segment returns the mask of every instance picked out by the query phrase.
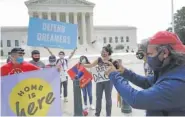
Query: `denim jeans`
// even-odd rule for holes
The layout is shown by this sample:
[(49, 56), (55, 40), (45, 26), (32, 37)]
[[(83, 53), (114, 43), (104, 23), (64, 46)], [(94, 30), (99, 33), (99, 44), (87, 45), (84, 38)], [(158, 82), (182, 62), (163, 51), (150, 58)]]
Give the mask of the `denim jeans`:
[(90, 82), (83, 88), (82, 89), (83, 94), (84, 104), (87, 105), (87, 94), (89, 98), (89, 103), (92, 104), (92, 81)]

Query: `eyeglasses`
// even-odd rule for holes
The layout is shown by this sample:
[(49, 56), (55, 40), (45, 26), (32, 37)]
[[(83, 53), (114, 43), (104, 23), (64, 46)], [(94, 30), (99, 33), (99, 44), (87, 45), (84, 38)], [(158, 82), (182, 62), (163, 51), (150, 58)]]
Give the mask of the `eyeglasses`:
[(17, 54), (21, 54), (24, 55), (26, 53), (24, 52), (17, 52)]

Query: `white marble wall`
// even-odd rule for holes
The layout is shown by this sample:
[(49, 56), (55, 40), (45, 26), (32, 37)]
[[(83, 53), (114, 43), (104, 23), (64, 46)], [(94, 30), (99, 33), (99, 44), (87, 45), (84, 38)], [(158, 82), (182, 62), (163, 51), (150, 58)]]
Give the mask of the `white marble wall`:
[[(103, 38), (105, 37), (107, 38), (107, 42), (109, 41), (109, 37), (112, 37), (112, 43), (110, 43), (115, 49), (116, 45), (121, 44), (126, 45), (124, 46), (129, 46), (129, 51), (133, 50), (132, 49), (136, 50), (137, 48), (137, 47), (136, 29), (132, 28), (128, 30), (124, 29), (124, 30), (119, 29), (119, 26), (117, 30), (116, 28), (110, 30), (110, 28), (109, 27), (105, 27), (102, 29), (95, 27), (94, 28), (93, 40), (96, 40), (96, 43), (91, 46), (86, 46), (88, 50), (91, 54), (92, 51), (99, 53), (101, 51), (102, 47), (103, 46), (109, 44), (103, 42)], [(19, 47), (21, 47), (25, 49), (26, 55), (24, 56), (29, 57), (31, 56), (31, 51), (34, 49), (36, 49), (40, 51), (41, 53), (42, 51), (41, 56), (45, 56), (43, 57), (49, 56), (49, 53), (44, 48), (40, 47), (31, 47), (27, 46), (27, 27), (3, 27), (1, 31), (1, 38), (3, 42), (3, 45), (2, 49), (4, 53), (5, 57), (11, 50), (11, 49), (15, 47), (15, 40), (19, 40)], [(58, 55), (58, 52), (62, 50), (63, 49), (58, 49), (52, 48), (51, 51), (56, 55)], [(7, 47), (7, 40), (11, 40), (11, 47)], [(124, 42), (122, 43), (120, 41), (120, 37), (123, 36), (124, 38)], [(117, 36), (119, 41), (118, 43), (115, 43), (115, 36)], [(80, 51), (84, 51), (83, 50), (85, 46), (82, 45), (78, 47), (81, 48)], [(72, 50), (65, 50), (67, 56)], [(126, 42), (126, 36), (129, 36), (129, 42)], [(84, 52), (78, 52), (82, 54)]]

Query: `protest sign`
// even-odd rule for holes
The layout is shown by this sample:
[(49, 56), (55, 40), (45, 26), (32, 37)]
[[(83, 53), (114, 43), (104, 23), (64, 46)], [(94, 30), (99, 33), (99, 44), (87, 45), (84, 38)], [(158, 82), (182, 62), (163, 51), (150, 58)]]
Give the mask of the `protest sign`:
[(60, 95), (60, 83), (59, 72), (54, 68), (48, 68), (46, 69), (16, 74), (2, 77), (1, 80), (1, 116), (60, 116), (62, 115)]
[(91, 70), (92, 74), (93, 77), (95, 82), (97, 83), (100, 82), (109, 81), (108, 75), (107, 77), (105, 74), (106, 69), (107, 71), (108, 65), (104, 64), (102, 65), (97, 65), (97, 66), (92, 68)]
[(68, 73), (68, 74), (73, 81), (75, 77), (79, 78), (80, 80), (80, 87), (82, 88), (88, 84), (92, 79), (92, 77), (91, 73), (90, 73), (80, 64), (76, 64), (76, 65), (72, 67), (72, 68), (67, 71)]
[(31, 46), (44, 47), (58, 48), (69, 49), (75, 49), (77, 45), (77, 26), (76, 24), (72, 24), (68, 23), (60, 22), (49, 20), (42, 19), (36, 18), (30, 18), (29, 22), (28, 33), (28, 41), (27, 45)]

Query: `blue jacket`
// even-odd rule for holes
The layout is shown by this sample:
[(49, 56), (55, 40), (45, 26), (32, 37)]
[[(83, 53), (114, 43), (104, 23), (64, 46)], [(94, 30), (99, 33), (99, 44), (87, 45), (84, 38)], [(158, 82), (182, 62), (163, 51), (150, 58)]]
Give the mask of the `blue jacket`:
[[(146, 116), (166, 116), (164, 115), (172, 116), (185, 116), (185, 66), (179, 66), (163, 74), (156, 79), (155, 80), (154, 76), (149, 77), (145, 77), (138, 75), (131, 71), (126, 69), (122, 75), (118, 72), (114, 72), (110, 73), (109, 77), (117, 90), (127, 103), (131, 105), (134, 108), (147, 110)], [(127, 79), (136, 85), (144, 89), (144, 90), (139, 91), (133, 88), (128, 84), (125, 82), (125, 78)]]

